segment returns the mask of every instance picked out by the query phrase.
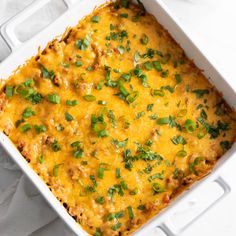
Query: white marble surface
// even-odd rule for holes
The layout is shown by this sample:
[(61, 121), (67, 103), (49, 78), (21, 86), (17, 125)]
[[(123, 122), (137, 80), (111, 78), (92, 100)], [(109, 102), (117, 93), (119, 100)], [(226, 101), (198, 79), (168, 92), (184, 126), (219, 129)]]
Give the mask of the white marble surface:
[[(236, 90), (235, 68), (236, 38), (236, 31), (235, 27), (236, 19), (235, 8), (236, 10), (236, 4), (235, 0), (163, 0), (178, 18), (183, 26), (190, 34), (194, 40), (228, 81)], [(6, 156), (1, 150), (0, 152), (1, 156), (0, 161), (0, 236), (72, 236), (72, 234), (38, 194), (17, 168)], [(206, 236), (210, 235), (219, 236), (236, 236), (236, 205), (235, 201), (236, 197), (236, 174), (235, 170), (236, 160), (234, 157), (222, 171), (222, 175), (230, 184), (232, 189), (230, 194), (184, 232), (181, 236)], [(0, 0), (0, 24), (28, 4), (34, 0)], [(50, 20), (55, 18), (58, 13), (52, 13), (49, 7), (42, 13), (43, 17), (39, 14), (36, 19), (43, 19), (42, 25), (37, 21), (35, 24), (33, 21), (31, 27), (21, 28), (18, 32), (22, 38), (29, 37), (29, 28), (32, 34), (32, 29), (39, 28)], [(0, 39), (0, 60), (8, 53)], [(57, 10), (61, 12), (62, 8), (58, 0), (53, 0), (57, 5)], [(150, 235), (160, 236), (162, 235), (154, 231)]]

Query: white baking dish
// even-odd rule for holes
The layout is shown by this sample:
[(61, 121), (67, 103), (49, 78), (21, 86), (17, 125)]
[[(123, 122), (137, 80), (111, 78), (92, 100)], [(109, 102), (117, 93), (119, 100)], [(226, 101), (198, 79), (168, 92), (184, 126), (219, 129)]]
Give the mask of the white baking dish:
[[(192, 186), (190, 190), (186, 191), (173, 201), (171, 205), (137, 231), (134, 235), (145, 235), (153, 228), (158, 227), (162, 230), (169, 236), (179, 235), (200, 216), (206, 211), (230, 192), (230, 187), (220, 174), (220, 168), (226, 164), (227, 160), (235, 155), (236, 145), (233, 146), (218, 162), (213, 172), (205, 178)], [(23, 43), (18, 40), (15, 34), (15, 28), (22, 22), (50, 1), (51, 0), (37, 0), (32, 4), (10, 20), (1, 27), (1, 33), (7, 43), (13, 52), (4, 62), (0, 64), (0, 78), (7, 79), (18, 66), (24, 63), (27, 59), (36, 54), (39, 46), (43, 48), (51, 40), (56, 36), (61, 34), (65, 31), (66, 27), (76, 25), (78, 21), (86, 15), (92, 12), (93, 8), (107, 1), (105, 0), (73, 0), (63, 0), (67, 6), (67, 10), (63, 15), (34, 37), (28, 41)], [(159, 0), (142, 0), (147, 11), (154, 15), (161, 24), (170, 32), (173, 37), (181, 46), (185, 51), (188, 57), (194, 60), (194, 61), (199, 68), (203, 69), (206, 76), (216, 87), (223, 95), (226, 101), (236, 110), (236, 93), (200, 51), (183, 30), (178, 22), (163, 3)], [(201, 185), (205, 185), (210, 182), (215, 182), (220, 185), (224, 192), (220, 197), (186, 225), (177, 230), (175, 230), (168, 225), (168, 216), (174, 212), (175, 208), (185, 200), (189, 192), (194, 192)], [(7, 151), (13, 159), (21, 168), (42, 194), (52, 207), (58, 214), (76, 234), (81, 236), (88, 235), (74, 220), (67, 212), (61, 204), (50, 191), (47, 186), (40, 178), (30, 167), (25, 159), (21, 155), (8, 138), (2, 133), (0, 133), (0, 143)]]

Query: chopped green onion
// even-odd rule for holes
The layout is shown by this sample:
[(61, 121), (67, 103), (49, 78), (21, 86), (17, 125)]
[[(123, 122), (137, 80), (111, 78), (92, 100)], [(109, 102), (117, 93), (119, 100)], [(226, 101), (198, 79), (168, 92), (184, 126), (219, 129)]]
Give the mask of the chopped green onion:
[(98, 83), (95, 88), (97, 89), (95, 90), (102, 90), (103, 86), (104, 86), (104, 82), (102, 81)]
[(61, 147), (57, 140), (54, 140), (54, 141), (51, 146), (52, 150), (55, 152), (57, 152), (61, 150)]
[(85, 69), (88, 71), (93, 71), (94, 69), (94, 67), (93, 66), (89, 66)]
[(151, 183), (152, 180), (158, 179), (163, 180), (164, 178), (163, 173), (156, 173), (156, 174), (149, 176), (148, 179)]
[(99, 100), (98, 103), (100, 105), (107, 105), (107, 102), (103, 100)]
[(58, 164), (54, 166), (53, 171), (53, 176), (56, 177), (58, 176), (59, 172), (59, 167), (63, 165), (64, 164)]
[(200, 115), (203, 119), (207, 119), (208, 115), (207, 117), (207, 114), (204, 109), (202, 109)]
[(153, 89), (151, 89), (151, 95), (153, 96), (157, 96), (164, 97), (165, 93), (163, 90)]
[(180, 135), (176, 135), (178, 136), (174, 136), (171, 140), (173, 143), (173, 144), (177, 145), (180, 144), (184, 145), (187, 144), (187, 143), (184, 137)]
[(28, 118), (35, 115), (35, 112), (31, 110), (33, 109), (30, 107), (29, 107), (25, 109), (24, 110), (22, 115), (24, 119)]
[(84, 151), (82, 148), (78, 148), (78, 149), (74, 151), (74, 157), (77, 158), (82, 158), (83, 157)]
[(61, 63), (61, 65), (65, 68), (69, 68), (71, 66), (67, 63)]
[(138, 112), (136, 116), (136, 119), (140, 119), (141, 117), (145, 115), (145, 112), (143, 111), (139, 112)]
[(100, 228), (96, 228), (96, 230), (94, 234), (92, 235), (95, 236), (102, 236), (102, 232)]
[(22, 97), (27, 99), (28, 98), (35, 93), (35, 90), (33, 88), (29, 87), (27, 87), (23, 84), (19, 84), (19, 85), (15, 87), (15, 94), (18, 94)]
[(136, 51), (134, 55), (134, 60), (136, 63), (139, 62), (140, 59), (140, 55), (138, 51)]
[(78, 101), (76, 100), (66, 100), (66, 105), (70, 106), (74, 106), (78, 105)]
[(154, 104), (148, 104), (147, 107), (147, 111), (152, 111)]
[(157, 124), (162, 125), (169, 124), (170, 121), (169, 117), (165, 117), (157, 119)]
[(56, 125), (56, 129), (59, 133), (60, 132), (64, 130), (64, 128), (60, 123), (57, 127)]
[(169, 70), (166, 70), (161, 72), (161, 77), (163, 78), (167, 78), (169, 75)]
[(202, 130), (201, 128), (197, 135), (198, 139), (202, 139), (207, 133), (207, 132), (206, 128), (202, 128)]
[(120, 168), (116, 168), (116, 177), (117, 179), (121, 178)]
[(39, 155), (38, 160), (39, 163), (42, 164), (43, 164), (45, 160), (43, 155)]
[(130, 191), (130, 195), (137, 195), (138, 193), (138, 188), (137, 187), (135, 188), (134, 189)]
[(126, 146), (128, 142), (128, 138), (127, 138), (123, 141), (119, 141), (116, 139), (112, 139), (112, 142), (110, 142), (118, 148), (122, 148)]
[(143, 45), (147, 45), (149, 41), (149, 40), (148, 36), (145, 34), (143, 34), (142, 39), (141, 37), (140, 41)]
[(14, 93), (14, 87), (12, 86), (6, 86), (5, 93), (7, 97), (12, 97)]
[(222, 141), (221, 140), (220, 145), (223, 150), (223, 151), (227, 151), (228, 150), (232, 147), (233, 143), (227, 140), (226, 141)]
[(98, 171), (98, 178), (103, 179), (104, 175), (104, 171), (106, 171), (110, 169), (110, 165), (106, 163), (100, 163)]
[(196, 123), (193, 121), (189, 119), (187, 119), (185, 123), (185, 127), (188, 133), (193, 133), (195, 131), (196, 127)]
[(39, 133), (46, 132), (46, 127), (43, 125), (35, 125), (34, 127), (36, 132), (39, 134)]
[(127, 73), (129, 74), (122, 74), (120, 78), (124, 79), (126, 82), (129, 82), (131, 78), (131, 73)]
[(65, 119), (69, 122), (73, 120), (74, 120), (73, 116), (67, 112), (65, 112)]
[(134, 219), (134, 215), (133, 210), (131, 206), (128, 206), (127, 208), (129, 217), (130, 219)]
[(196, 175), (198, 175), (198, 173), (195, 169), (196, 166), (200, 164), (200, 162), (204, 159), (201, 157), (196, 157), (193, 162), (190, 163), (189, 166), (190, 173), (192, 173)]
[(111, 228), (113, 231), (117, 231), (122, 225), (119, 221), (118, 223), (112, 226)]
[(162, 70), (162, 67), (160, 62), (158, 61), (153, 61), (153, 65), (155, 69), (159, 72), (163, 71)]
[(184, 157), (187, 156), (187, 152), (185, 150), (181, 150), (177, 152), (176, 155), (176, 156), (180, 157)]
[(93, 95), (84, 95), (83, 98), (85, 101), (92, 102), (96, 100), (96, 97)]
[(149, 71), (152, 70), (153, 66), (151, 62), (149, 61), (145, 62), (144, 65), (145, 69)]
[(94, 23), (99, 23), (100, 19), (100, 16), (96, 16), (98, 15), (94, 16), (91, 18), (91, 21)]
[(50, 70), (52, 71), (47, 70), (43, 65), (41, 68), (42, 77), (43, 76), (45, 78), (52, 80), (54, 79), (55, 75), (54, 71)]
[(48, 97), (48, 101), (54, 104), (59, 104), (60, 102), (60, 96), (57, 94), (49, 94)]
[(99, 179), (103, 179), (104, 175), (104, 168), (100, 167), (99, 167), (98, 172), (98, 177)]
[(20, 127), (20, 131), (23, 133), (25, 133), (31, 129), (32, 129), (32, 126), (29, 124), (25, 124)]
[(80, 61), (76, 61), (75, 64), (77, 67), (80, 67), (84, 64)]
[(124, 54), (125, 50), (125, 48), (124, 47), (120, 45), (120, 46), (117, 47), (118, 50), (121, 55)]
[(175, 74), (175, 78), (177, 83), (178, 84), (182, 82), (182, 78), (180, 74)]
[(139, 205), (137, 208), (137, 209), (142, 211), (146, 210), (146, 206), (144, 205)]
[(152, 188), (154, 192), (154, 194), (157, 194), (162, 193), (166, 191), (164, 187), (163, 187), (158, 183), (153, 183), (152, 186)]
[(95, 201), (99, 204), (101, 204), (101, 206), (104, 202), (104, 197), (102, 196), (98, 196)]
[(130, 104), (134, 102), (138, 97), (139, 96), (139, 92), (137, 91), (133, 91), (135, 92), (130, 93), (126, 98), (127, 103)]
[(209, 90), (207, 89), (197, 89), (192, 91), (194, 94), (195, 92), (196, 98), (201, 98), (205, 95), (209, 94)]
[(122, 13), (118, 15), (122, 18), (128, 18), (128, 14), (126, 13)]
[(79, 49), (83, 51), (87, 49), (90, 44), (91, 39), (89, 35), (88, 35), (83, 39), (78, 39), (75, 44), (75, 46)]

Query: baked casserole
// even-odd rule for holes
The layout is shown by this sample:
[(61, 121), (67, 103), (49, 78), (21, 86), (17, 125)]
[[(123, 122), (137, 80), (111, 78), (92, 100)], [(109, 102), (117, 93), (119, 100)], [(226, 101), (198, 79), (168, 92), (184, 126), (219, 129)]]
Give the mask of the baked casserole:
[(1, 80), (0, 107), (0, 128), (12, 141), (33, 169), (44, 181), (73, 218), (92, 236), (130, 235), (163, 209), (183, 190), (209, 173), (219, 158), (231, 147), (235, 140), (236, 115), (191, 60), (187, 58), (184, 52), (152, 15), (148, 14), (140, 1), (138, 6), (125, 0), (104, 4), (81, 21), (76, 27), (67, 29), (63, 36), (50, 42), (47, 47), (20, 67), (7, 81)]

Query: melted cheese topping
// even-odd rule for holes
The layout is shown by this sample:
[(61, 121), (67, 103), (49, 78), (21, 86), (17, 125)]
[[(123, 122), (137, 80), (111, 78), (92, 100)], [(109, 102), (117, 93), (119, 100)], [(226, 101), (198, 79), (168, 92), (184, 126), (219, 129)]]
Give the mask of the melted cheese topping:
[(129, 235), (165, 207), (182, 189), (210, 172), (218, 158), (222, 156), (226, 150), (230, 148), (235, 139), (235, 115), (199, 70), (185, 55), (183, 51), (157, 21), (140, 7), (131, 4), (126, 9), (126, 0), (122, 5), (115, 3), (103, 6), (84, 19), (74, 28), (69, 29), (60, 40), (56, 39), (49, 43), (47, 48), (31, 59), (3, 84), (0, 99), (1, 114), (0, 119), (1, 130), (6, 133), (32, 167), (48, 185), (51, 190), (86, 231), (92, 235)]

